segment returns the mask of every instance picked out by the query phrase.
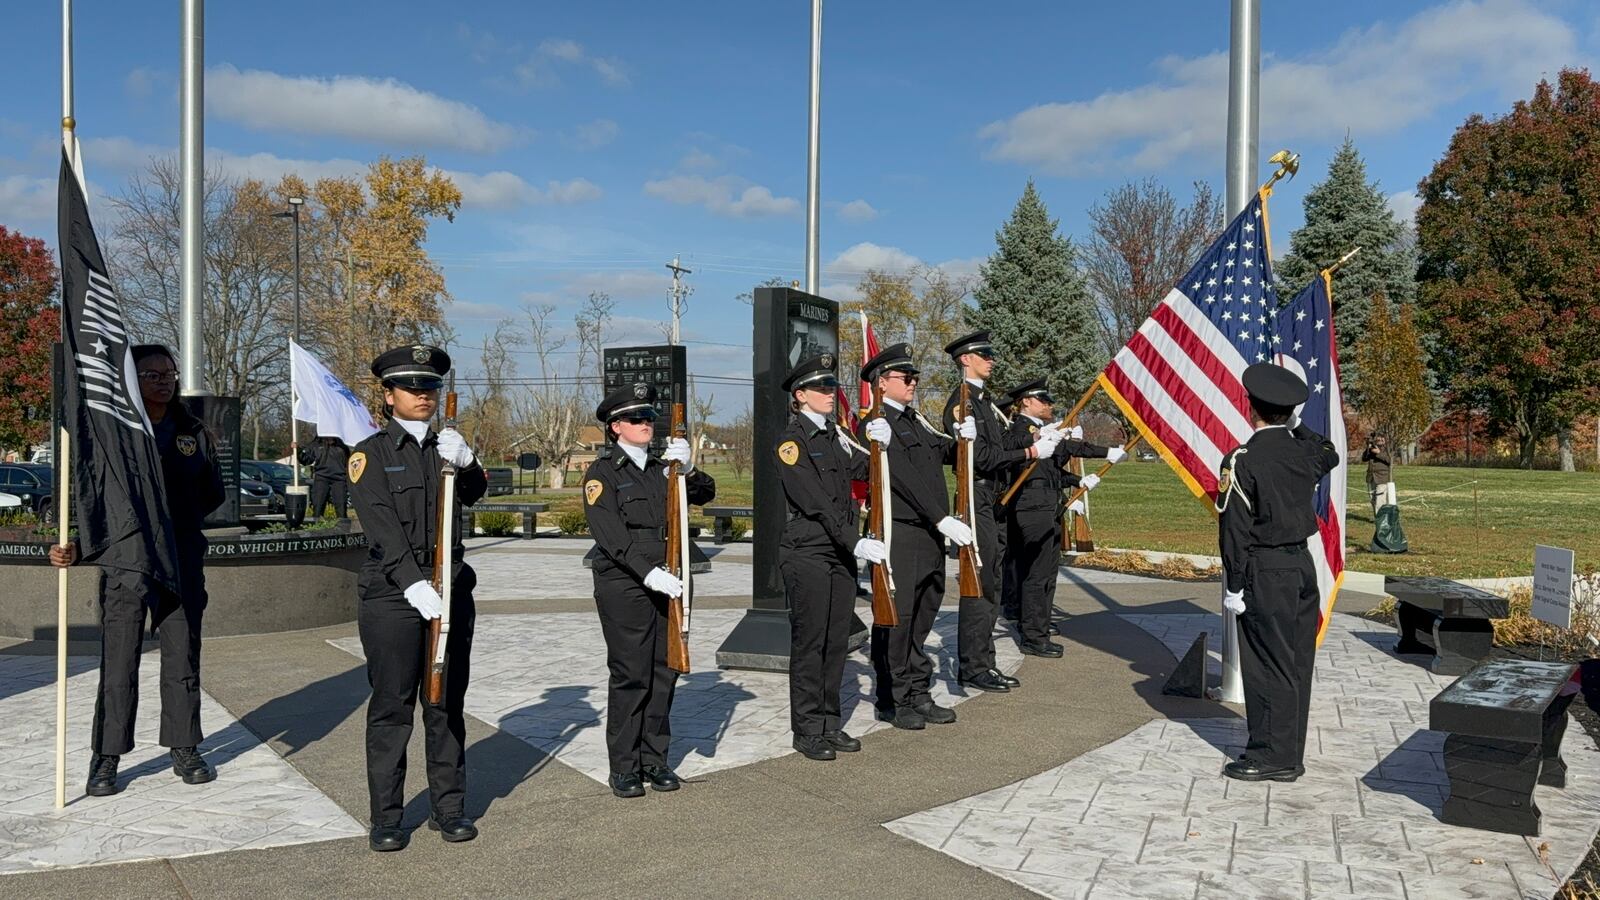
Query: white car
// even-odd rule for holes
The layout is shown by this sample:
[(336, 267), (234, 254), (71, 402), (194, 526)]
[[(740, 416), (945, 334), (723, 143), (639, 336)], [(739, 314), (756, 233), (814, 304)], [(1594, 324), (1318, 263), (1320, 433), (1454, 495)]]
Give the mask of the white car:
[(24, 506), (23, 499), (13, 494), (5, 493), (0, 493), (0, 510), (21, 508)]

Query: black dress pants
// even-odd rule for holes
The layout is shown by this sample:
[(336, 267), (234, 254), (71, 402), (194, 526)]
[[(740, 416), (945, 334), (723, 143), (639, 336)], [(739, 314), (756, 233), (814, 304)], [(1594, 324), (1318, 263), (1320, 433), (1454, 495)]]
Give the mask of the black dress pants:
[(1247, 611), (1239, 617), (1241, 673), (1249, 737), (1244, 756), (1262, 765), (1291, 767), (1303, 764), (1320, 607), (1320, 600), (1313, 563), (1304, 545), (1290, 548), (1257, 548), (1250, 551), (1244, 596)]
[(206, 600), (203, 567), (197, 562), (186, 572), (182, 596), (168, 591), (146, 577), (125, 570), (105, 569), (101, 600), (103, 634), (100, 675), (92, 735), (92, 750), (104, 755), (121, 755), (132, 750), (138, 701), (139, 669), (146, 614), (158, 632), (160, 645), (160, 745), (168, 747), (197, 746), (203, 738), (200, 723), (200, 680), (201, 626)]
[(310, 497), (310, 507), (306, 517), (313, 519), (320, 518), (325, 504), (331, 501), (338, 517), (343, 518), (348, 516), (348, 482), (343, 478), (331, 478), (316, 476), (313, 481)]
[(790, 685), (792, 731), (797, 735), (816, 735), (841, 729), (840, 692), (856, 595), (856, 574), (830, 540), (827, 544), (799, 547), (784, 545), (780, 566), (787, 594), (791, 622)]
[(678, 673), (667, 666), (667, 597), (648, 589), (616, 566), (596, 560), (594, 573), (597, 611), (606, 645), (609, 676), (606, 734), (611, 772), (621, 774), (638, 773), (643, 765), (667, 765), (671, 738), (670, 713)]
[(900, 624), (892, 628), (873, 626), (871, 633), (871, 655), (876, 675), (876, 705), (881, 712), (892, 713), (896, 707), (915, 707), (931, 701), (930, 691), (934, 666), (924, 647), (945, 594), (945, 540), (939, 532), (915, 523), (896, 520), (894, 524), (890, 561), (895, 579), (895, 602)]
[(985, 481), (975, 484), (976, 540), (982, 565), (980, 576), (982, 597), (960, 597), (958, 619), (958, 641), (959, 675), (962, 680), (973, 678), (995, 667), (994, 627), (997, 619), (1005, 545), (1000, 508), (997, 504), (993, 483)]
[(1060, 559), (1060, 520), (1053, 510), (1019, 510), (1013, 512), (1008, 545), (1014, 564), (1019, 596), (1019, 631), (1024, 645), (1040, 646), (1048, 642), (1051, 629), (1051, 619)]

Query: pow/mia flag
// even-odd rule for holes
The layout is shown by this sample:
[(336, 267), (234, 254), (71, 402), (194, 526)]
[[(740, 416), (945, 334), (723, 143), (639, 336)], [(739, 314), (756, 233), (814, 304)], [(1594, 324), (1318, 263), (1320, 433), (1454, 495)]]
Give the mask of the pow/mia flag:
[(62, 421), (70, 437), (70, 464), (81, 557), (84, 562), (141, 573), (171, 590), (178, 590), (175, 539), (168, 512), (158, 447), (144, 407), (131, 354), (131, 340), (91, 222), (81, 185), (64, 149), (59, 183), (58, 216), (65, 370)]

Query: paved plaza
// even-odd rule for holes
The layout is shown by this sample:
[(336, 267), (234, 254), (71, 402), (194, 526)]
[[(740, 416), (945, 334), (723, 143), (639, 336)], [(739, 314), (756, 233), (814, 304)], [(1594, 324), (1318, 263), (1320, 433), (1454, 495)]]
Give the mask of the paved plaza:
[[(1239, 708), (1160, 695), (1159, 688), (1200, 630), (1218, 636), (1217, 587), (1063, 568), (1057, 592), (1065, 660), (1022, 658), (1008, 626), (997, 630), (1001, 667), (1025, 682), (1012, 695), (969, 695), (953, 682), (954, 598), (939, 616), (931, 642), (939, 701), (958, 705), (957, 724), (901, 733), (872, 718), (872, 680), (864, 649), (851, 654), (845, 678), (847, 729), (864, 737), (864, 750), (825, 764), (804, 760), (791, 750), (785, 675), (715, 669), (715, 650), (749, 605), (750, 546), (706, 547), (714, 568), (698, 578), (690, 674), (681, 679), (673, 714), (674, 761), (690, 782), (678, 793), (619, 802), (604, 785), (605, 655), (578, 540), (474, 539), (480, 609), (468, 695), (469, 812), (480, 817), (481, 839), (449, 846), (419, 829), (406, 853), (380, 856), (366, 850), (362, 746), (366, 684), (354, 623), (297, 633), (207, 640), (203, 716), (216, 783), (181, 785), (154, 744), (156, 655), (144, 658), (139, 747), (122, 761), (126, 792), (105, 800), (82, 797), (97, 659), (71, 658), (69, 807), (53, 809), (54, 661), (37, 645), (0, 649), (0, 884), (4, 896), (252, 897), (385, 896), (424, 890), (446, 896), (789, 896), (821, 892), (846, 895), (1095, 898), (1548, 897), (1584, 855), (1600, 821), (1600, 755), (1576, 726), (1566, 745), (1570, 788), (1539, 790), (1545, 833), (1532, 840), (1442, 825), (1441, 735), (1426, 729), (1427, 701), (1449, 681), (1392, 652), (1393, 634), (1363, 619), (1337, 615), (1318, 659), (1307, 776), (1293, 784), (1246, 784), (1222, 779), (1219, 768), (1245, 740)], [(426, 817), (419, 728), (413, 740), (407, 826)]]

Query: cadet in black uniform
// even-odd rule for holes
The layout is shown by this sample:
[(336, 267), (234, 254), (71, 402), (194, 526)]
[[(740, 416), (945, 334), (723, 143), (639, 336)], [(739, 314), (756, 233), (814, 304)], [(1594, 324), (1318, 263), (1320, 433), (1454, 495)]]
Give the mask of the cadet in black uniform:
[(1319, 588), (1306, 540), (1318, 531), (1313, 499), (1317, 483), (1342, 462), (1336, 448), (1293, 419), (1295, 407), (1307, 401), (1308, 387), (1294, 372), (1266, 362), (1247, 367), (1242, 380), (1250, 398), (1255, 435), (1224, 458), (1218, 485), (1219, 538), (1225, 573), (1224, 606), (1237, 614), (1241, 641), (1241, 670), (1249, 736), (1243, 758), (1224, 767), (1226, 776), (1246, 781), (1294, 781), (1302, 772), (1320, 607)]
[[(908, 344), (898, 343), (887, 347), (863, 365), (861, 377), (883, 398), (884, 415), (893, 433), (887, 452), (890, 463), (893, 534), (890, 561), (895, 577), (895, 600), (900, 624), (892, 629), (874, 626), (871, 633), (871, 654), (877, 678), (877, 717), (903, 729), (918, 730), (930, 723), (945, 724), (955, 722), (955, 711), (934, 703), (930, 694), (933, 666), (924, 646), (945, 594), (945, 540), (963, 546), (973, 542), (972, 530), (949, 514), (949, 500), (942, 469), (954, 456), (955, 440), (939, 430), (912, 407), (918, 375)], [(961, 427), (972, 434), (971, 422)]]
[[(856, 594), (858, 559), (874, 564), (887, 558), (887, 547), (879, 540), (860, 537), (851, 480), (866, 481), (869, 475), (869, 451), (836, 425), (834, 413), (838, 385), (833, 354), (824, 354), (800, 362), (782, 385), (790, 393), (792, 415), (775, 449), (788, 512), (781, 543), (780, 566), (789, 603), (791, 623), (790, 679), (791, 717), (795, 749), (813, 760), (833, 760), (837, 752), (858, 752), (862, 743), (841, 730), (840, 691)], [(868, 439), (892, 444), (888, 421), (878, 417), (863, 425)]]
[(312, 519), (320, 518), (325, 505), (331, 500), (339, 519), (348, 516), (348, 492), (347, 469), (350, 450), (338, 436), (323, 436), (318, 438), (312, 446), (302, 448), (299, 454), (300, 463), (313, 466), (313, 479), (307, 518)]
[(598, 613), (607, 648), (609, 683), (606, 733), (611, 771), (609, 786), (619, 798), (644, 796), (643, 779), (656, 791), (675, 791), (681, 783), (669, 765), (670, 713), (677, 674), (667, 666), (667, 600), (683, 593), (683, 583), (664, 569), (668, 463), (676, 461), (686, 470), (687, 502), (701, 506), (715, 499), (715, 482), (709, 474), (692, 467), (688, 442), (672, 437), (661, 458), (648, 452), (657, 415), (655, 388), (640, 383), (620, 389), (605, 398), (595, 411), (610, 443), (585, 473), (584, 492), (588, 525), (601, 555), (594, 560), (592, 569)]
[[(176, 394), (178, 379), (177, 363), (165, 346), (149, 344), (131, 347), (142, 398), (160, 455), (167, 507), (176, 542), (179, 588), (177, 595), (136, 573), (108, 568), (104, 572), (101, 600), (103, 638), (100, 677), (93, 724), (91, 763), (85, 792), (91, 796), (109, 796), (122, 790), (116, 779), (121, 755), (133, 749), (143, 628), (147, 613), (160, 638), (160, 745), (169, 747), (174, 772), (190, 785), (214, 781), (215, 773), (196, 750), (203, 737), (200, 722), (200, 666), (202, 617), (207, 601), (203, 564), (209, 544), (202, 530), (204, 518), (224, 501), (224, 490), (212, 435)], [(78, 561), (77, 544), (50, 547), (51, 563), (63, 567)]]
[[(944, 348), (962, 371), (962, 377), (970, 383), (971, 409), (963, 410), (963, 417), (972, 419), (975, 433), (972, 450), (976, 539), (982, 564), (980, 575), (983, 597), (960, 597), (958, 635), (960, 683), (985, 691), (1004, 693), (1021, 682), (1000, 672), (995, 666), (993, 631), (998, 613), (1004, 561), (1004, 538), (1000, 524), (1004, 514), (997, 501), (1010, 482), (1005, 479), (1015, 463), (1052, 455), (1059, 441), (1058, 429), (1052, 425), (1031, 436), (1008, 433), (1004, 415), (995, 407), (984, 385), (994, 366), (993, 348), (987, 331), (978, 331), (954, 340)], [(960, 399), (959, 384), (952, 392), (945, 408), (944, 421), (947, 432), (956, 426), (954, 415)]]
[[(1006, 546), (1011, 555), (1018, 587), (1020, 651), (1028, 655), (1058, 659), (1065, 653), (1061, 645), (1050, 639), (1051, 616), (1061, 553), (1061, 523), (1065, 500), (1063, 491), (1083, 486), (1091, 491), (1101, 480), (1092, 473), (1080, 477), (1065, 468), (1073, 457), (1104, 458), (1117, 463), (1127, 455), (1121, 447), (1104, 447), (1082, 441), (1082, 427), (1061, 430), (1062, 439), (1048, 459), (1040, 461), (1013, 497), (1008, 523), (1009, 535)], [(1012, 389), (1018, 411), (1010, 426), (1016, 440), (1030, 439), (1054, 419), (1053, 400), (1042, 378)], [(1083, 513), (1082, 499), (1074, 501), (1074, 512)], [(1019, 475), (1025, 463), (1015, 468)]]
[[(487, 478), (461, 434), (452, 427), (433, 433), (428, 424), (438, 406), (438, 394), (452, 361), (445, 352), (432, 346), (414, 345), (389, 350), (372, 362), (372, 372), (382, 381), (389, 422), (384, 429), (360, 442), (349, 458), (348, 473), (356, 508), (370, 551), (358, 577), (358, 626), (372, 692), (367, 711), (366, 753), (371, 813), (370, 848), (381, 852), (402, 850), (409, 838), (401, 823), (405, 800), (406, 750), (413, 729), (414, 709), (427, 666), (424, 656), (429, 621), (441, 616), (444, 601), (431, 582), (437, 533), (440, 474), (444, 461), (457, 465), (456, 500), (471, 506), (487, 492)], [(472, 593), (476, 580), (473, 568), (465, 563), (459, 529), (451, 551), (453, 579), (443, 703), (438, 707), (425, 703), (422, 710), (431, 811), (427, 824), (449, 842), (469, 841), (478, 835), (475, 824), (465, 813), (465, 734), (463, 702), (469, 679), (469, 659), (475, 616)], [(448, 513), (459, 521), (459, 508)]]

